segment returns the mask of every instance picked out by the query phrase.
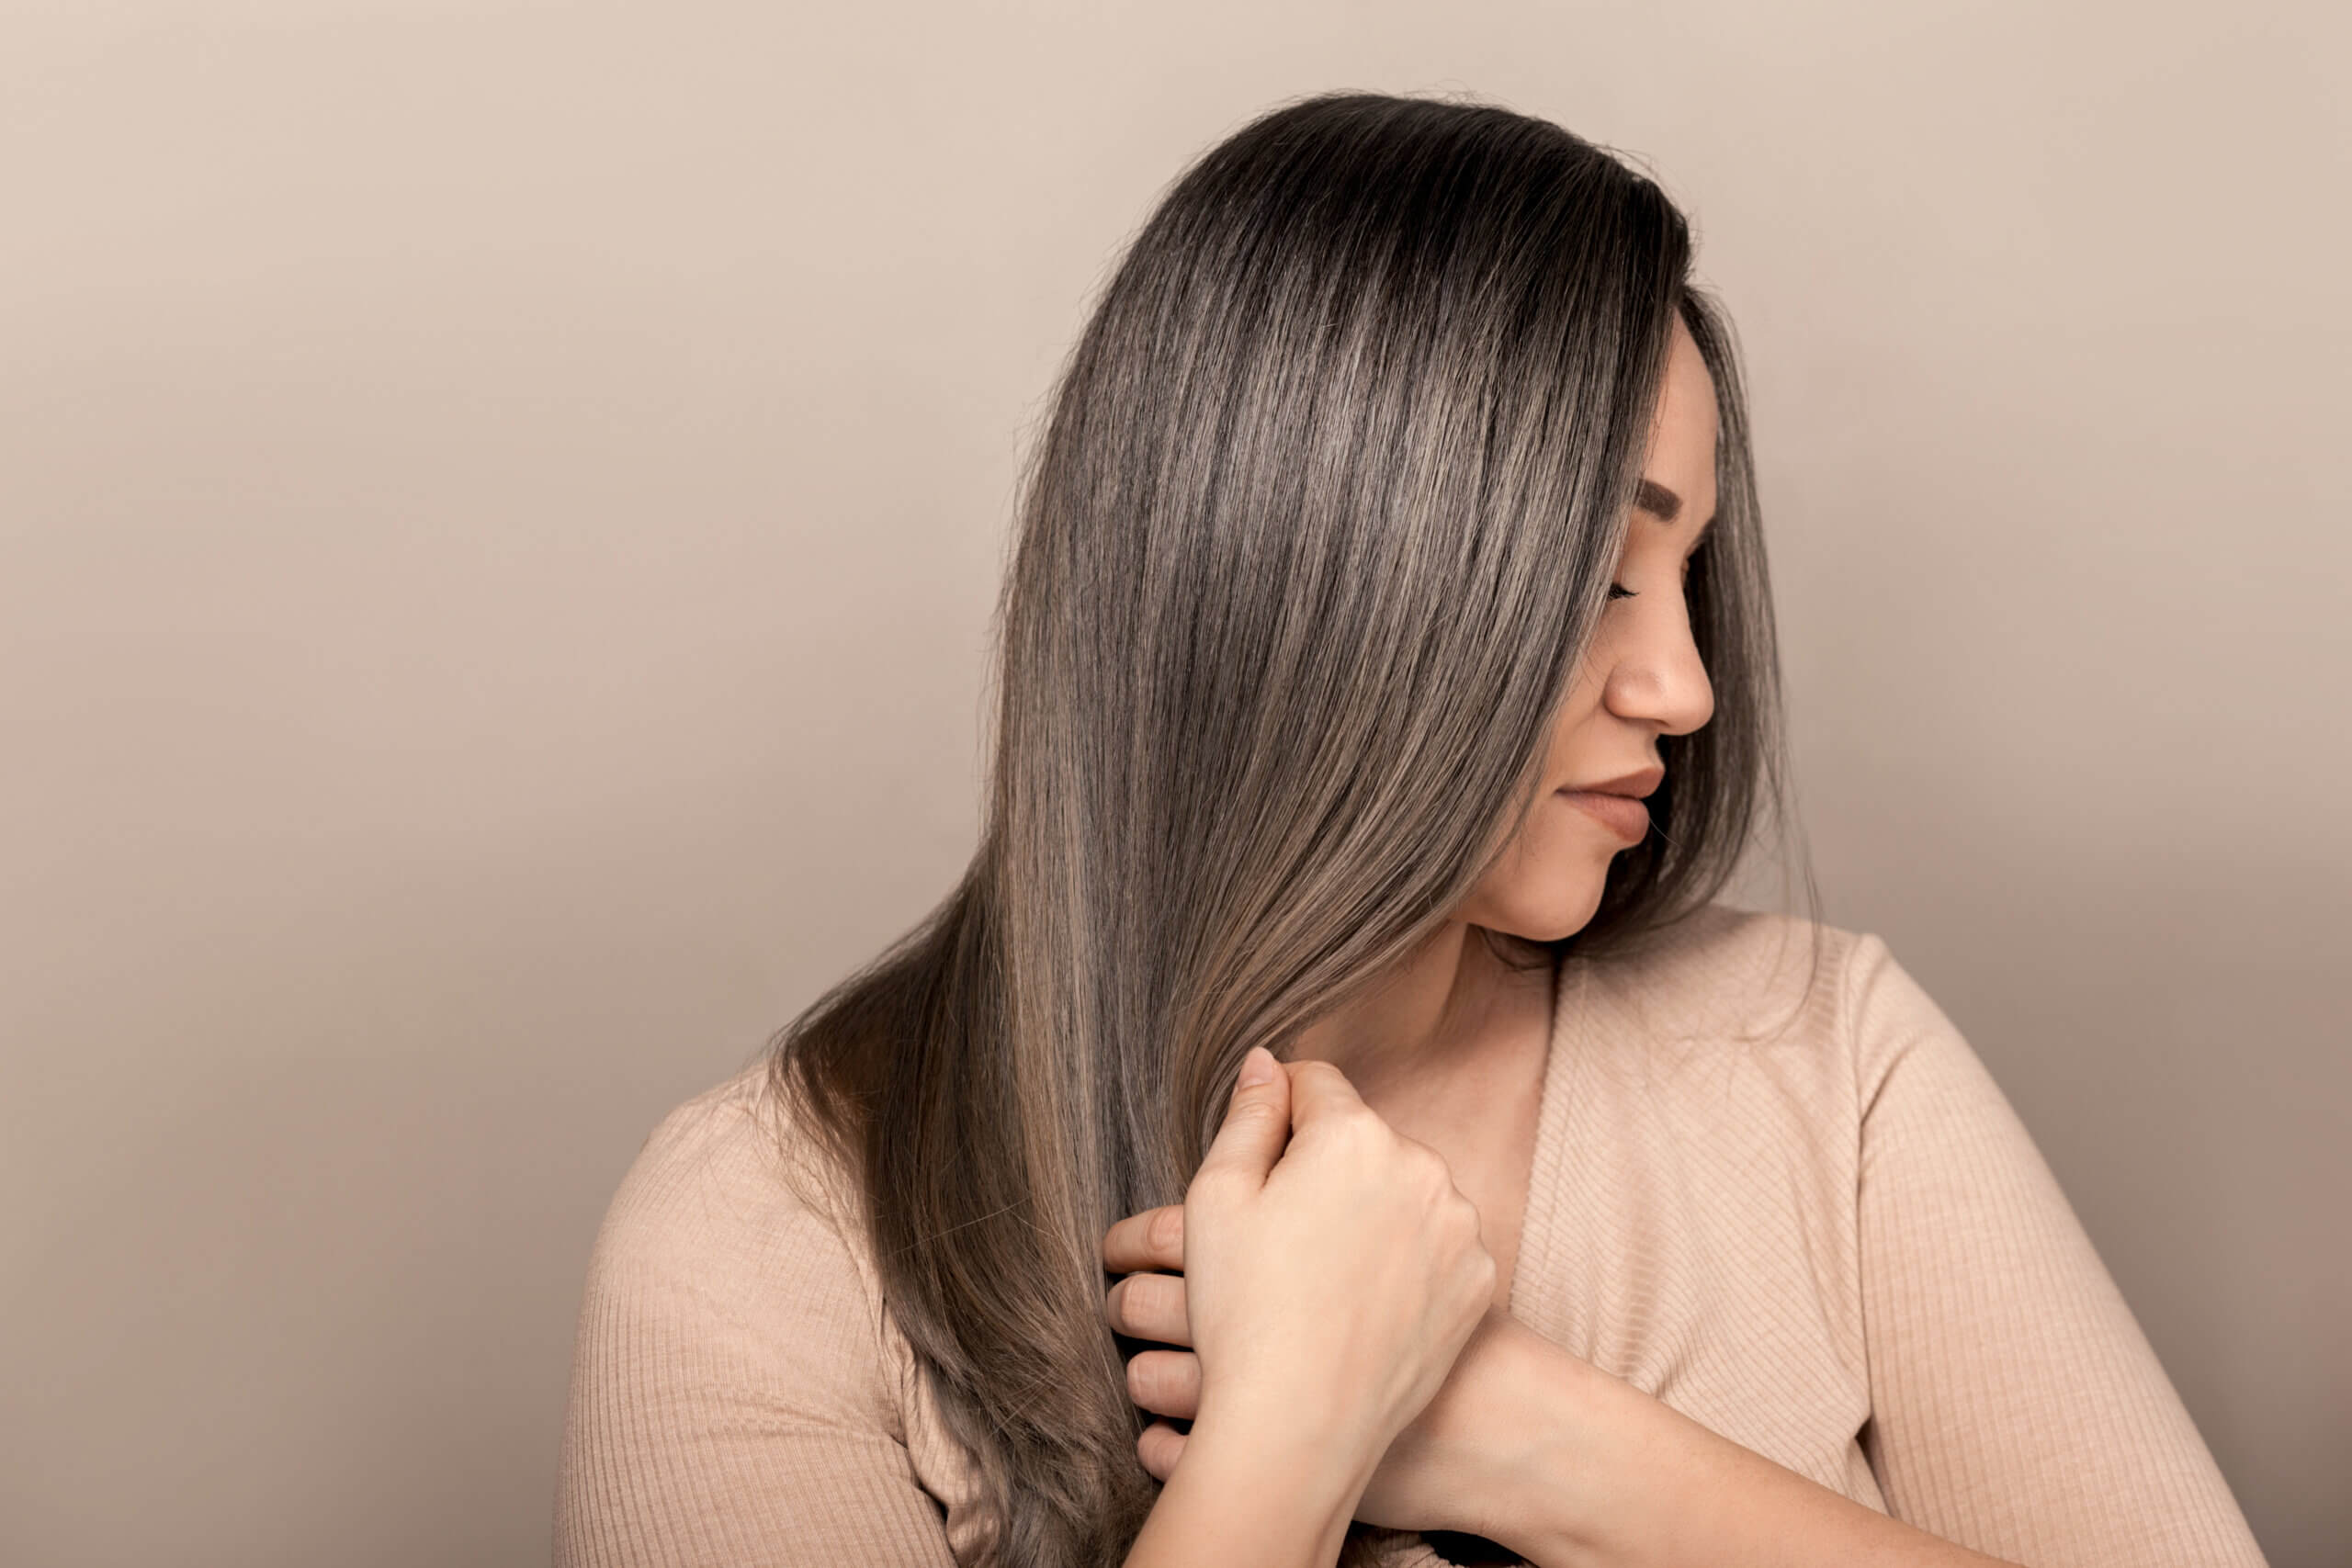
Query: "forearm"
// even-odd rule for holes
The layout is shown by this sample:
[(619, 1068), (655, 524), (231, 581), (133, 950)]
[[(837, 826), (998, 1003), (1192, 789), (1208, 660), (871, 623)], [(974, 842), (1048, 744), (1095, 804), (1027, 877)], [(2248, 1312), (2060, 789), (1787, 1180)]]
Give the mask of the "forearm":
[(1230, 1423), (1213, 1423), (1205, 1414), (1186, 1438), (1182, 1462), (1167, 1483), (1125, 1561), (1125, 1568), (1330, 1568), (1370, 1473), (1369, 1464), (1351, 1466), (1334, 1461), (1343, 1447), (1236, 1414)]
[(1532, 1335), (1515, 1386), (1524, 1402), (1511, 1428), (1523, 1436), (1496, 1466), (1489, 1535), (1541, 1568), (2001, 1568), (2002, 1562), (1939, 1539), (1851, 1500), (1722, 1437), (1669, 1406)]

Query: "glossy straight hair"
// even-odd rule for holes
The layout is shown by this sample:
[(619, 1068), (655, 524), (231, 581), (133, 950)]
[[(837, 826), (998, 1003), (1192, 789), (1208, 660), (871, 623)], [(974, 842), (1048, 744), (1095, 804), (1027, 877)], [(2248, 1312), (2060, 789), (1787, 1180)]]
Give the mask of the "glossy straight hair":
[(1618, 563), (1678, 316), (1713, 374), (1721, 417), (1718, 518), (1687, 578), (1693, 635), (1718, 696), (1712, 723), (1659, 743), (1666, 772), (1647, 840), (1615, 858), (1595, 918), (1563, 945), (1486, 934), (1523, 964), (1613, 951), (1690, 913), (1726, 887), (1767, 802), (1782, 803), (1774, 642), (1740, 386), (1728, 324), (1690, 281), (1688, 224), (1654, 182), (1555, 124), (1477, 102), (1348, 92), (1291, 102), (1253, 120), (1184, 171), (1130, 243), (1072, 351), (1023, 477), (1016, 539), (997, 614), (989, 794), (979, 847), (957, 886), (911, 932), (818, 999), (771, 1043), (770, 1082), (855, 1197), (888, 1305), (952, 1430), (980, 1463), (996, 1562), (1027, 1568), (1118, 1563), (1159, 1492), (1135, 1451), (1145, 1417), (1125, 1392), (1125, 1343), (1104, 1325), (1102, 1234), (1125, 1213), (1181, 1201), (1251, 1045), (1273, 1048), (1364, 989), (1450, 917), (1534, 806), (1549, 738)]

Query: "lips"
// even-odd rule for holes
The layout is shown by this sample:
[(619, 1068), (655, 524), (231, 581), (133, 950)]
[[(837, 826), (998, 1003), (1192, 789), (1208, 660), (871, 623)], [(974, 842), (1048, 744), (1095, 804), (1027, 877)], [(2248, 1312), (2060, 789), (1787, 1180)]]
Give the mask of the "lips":
[(1563, 792), (1565, 798), (1602, 823), (1630, 844), (1640, 842), (1647, 834), (1650, 823), (1647, 807), (1642, 800), (1626, 795), (1600, 792)]
[(1648, 767), (1605, 781), (1580, 785), (1565, 786), (1567, 793), (1611, 795), (1640, 799), (1652, 795), (1663, 783), (1664, 772), (1662, 764), (1653, 764)]
[(1644, 800), (1663, 784), (1663, 765), (1656, 765), (1589, 785), (1563, 789), (1560, 793), (1571, 803), (1603, 824), (1630, 845), (1640, 842), (1648, 833), (1651, 819)]

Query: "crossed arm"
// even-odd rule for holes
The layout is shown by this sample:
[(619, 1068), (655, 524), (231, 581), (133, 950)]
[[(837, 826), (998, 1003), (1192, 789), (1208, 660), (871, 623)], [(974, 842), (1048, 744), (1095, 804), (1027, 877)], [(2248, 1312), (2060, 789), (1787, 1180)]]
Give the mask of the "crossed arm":
[[(1757, 1568), (1997, 1568), (2003, 1561), (1955, 1544), (1854, 1502), (1726, 1438), (1496, 1312), (1466, 1345), (1444, 1390), (1382, 1461), (1385, 1482), (1430, 1499), (1430, 1527), (1467, 1530), (1499, 1542), (1539, 1568), (1640, 1568), (1703, 1563)], [(1138, 1444), (1141, 1461), (1170, 1486), (1126, 1568), (1175, 1568), (1213, 1561), (1225, 1568), (1287, 1565), (1323, 1551), (1334, 1520), (1342, 1528), (1362, 1479), (1324, 1471), (1314, 1445), (1285, 1447), (1246, 1420), (1177, 1432), (1169, 1421), (1198, 1415), (1198, 1359), (1184, 1350), (1147, 1350), (1130, 1360), (1130, 1393), (1157, 1416)], [(1106, 1265), (1123, 1277), (1106, 1298), (1106, 1319), (1122, 1333), (1163, 1346), (1190, 1346), (1182, 1286), (1182, 1207), (1170, 1206), (1124, 1218), (1104, 1238)]]
[[(1524, 1441), (1492, 1464), (1477, 1517), (1462, 1522), (1542, 1563), (2017, 1562), (2038, 1568), (2261, 1568), (2264, 1559), (2194, 1426), (2022, 1127), (1958, 1034), (1871, 940), (1845, 973), (1863, 1111), (1858, 1217), (1872, 1414), (1862, 1442), (1894, 1519), (1826, 1491), (1542, 1341), (1483, 1359), (1502, 1392), (1480, 1397), (1481, 1428)], [(639, 1157), (600, 1238), (582, 1311), (557, 1512), (558, 1568), (739, 1568), (746, 1562), (955, 1568), (940, 1504), (911, 1461), (905, 1390), (842, 1225), (794, 1201), (767, 1177), (768, 1135), (729, 1102), (699, 1101), (674, 1115)], [(1218, 1491), (1229, 1509), (1280, 1497), (1283, 1478), (1244, 1450), (1200, 1444), (1160, 1500)], [(1242, 1568), (1268, 1537), (1187, 1561)], [(1340, 1514), (1282, 1562), (1310, 1562)]]
[[(1544, 1568), (1681, 1563), (1915, 1563), (1928, 1568), (2002, 1562), (2056, 1568), (2159, 1563), (2260, 1568), (2263, 1556), (2192, 1421), (2022, 1123), (1960, 1032), (1873, 937), (1863, 937), (1841, 970), (1840, 1031), (1854, 1072), (1859, 1305), (1871, 1386), (1871, 1416), (1860, 1440), (1892, 1517), (1783, 1468), (1503, 1317), (1472, 1341), (1427, 1418), (1393, 1447), (1385, 1464), (1431, 1467), (1430, 1499), (1459, 1498), (1463, 1517), (1430, 1522), (1490, 1537)], [(1182, 1330), (1181, 1280), (1136, 1273), (1114, 1286), (1105, 1312), (1125, 1333), (1151, 1341)], [(1145, 1432), (1139, 1458), (1178, 1489), (1178, 1458), (1239, 1471), (1248, 1437), (1194, 1427), (1186, 1439), (1163, 1421)], [(1174, 1222), (1131, 1215), (1105, 1238), (1112, 1269), (1181, 1268), (1181, 1208)], [(1182, 1350), (1148, 1351), (1130, 1362), (1130, 1393), (1148, 1412), (1182, 1416), (1193, 1375)]]

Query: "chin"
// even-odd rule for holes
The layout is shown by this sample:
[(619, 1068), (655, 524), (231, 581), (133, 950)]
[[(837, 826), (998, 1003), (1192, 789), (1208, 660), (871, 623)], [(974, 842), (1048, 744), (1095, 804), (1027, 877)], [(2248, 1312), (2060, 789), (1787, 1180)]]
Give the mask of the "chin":
[(1565, 940), (1585, 928), (1597, 911), (1605, 886), (1605, 876), (1598, 874), (1573, 874), (1561, 877), (1544, 891), (1548, 897), (1532, 897), (1513, 908), (1510, 919), (1496, 923), (1504, 932), (1534, 942), (1554, 942)]

